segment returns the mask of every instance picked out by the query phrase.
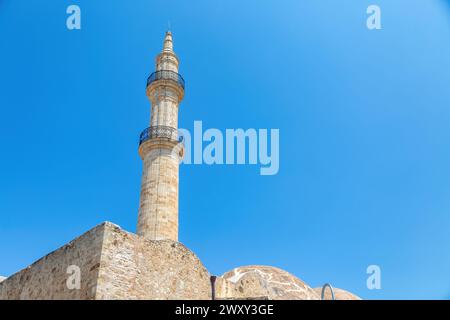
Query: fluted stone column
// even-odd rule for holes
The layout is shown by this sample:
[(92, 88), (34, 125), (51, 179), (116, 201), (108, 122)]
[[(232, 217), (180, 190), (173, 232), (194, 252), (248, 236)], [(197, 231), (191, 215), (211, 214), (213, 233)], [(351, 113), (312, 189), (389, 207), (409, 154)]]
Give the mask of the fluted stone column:
[(139, 153), (143, 161), (143, 172), (141, 186), (140, 201), (137, 230), (137, 234), (152, 240), (162, 240), (167, 239), (178, 241), (178, 194), (179, 164), (184, 150), (178, 141), (178, 107), (184, 95), (184, 81), (178, 73), (179, 61), (173, 50), (172, 32), (166, 32), (163, 49), (156, 59), (156, 71), (149, 79), (146, 92), (152, 106), (150, 123), (150, 127), (142, 134), (139, 149)]

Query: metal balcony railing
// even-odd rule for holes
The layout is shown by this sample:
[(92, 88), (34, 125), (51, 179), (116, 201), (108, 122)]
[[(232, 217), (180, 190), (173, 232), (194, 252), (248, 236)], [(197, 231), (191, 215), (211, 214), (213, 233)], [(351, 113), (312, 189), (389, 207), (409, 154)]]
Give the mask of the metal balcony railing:
[(147, 82), (147, 87), (153, 83), (154, 82), (160, 80), (170, 80), (175, 82), (184, 89), (185, 87), (185, 82), (182, 76), (176, 72), (168, 70), (162, 70), (154, 72), (148, 77)]
[(182, 137), (178, 138), (178, 130), (175, 128), (168, 126), (158, 125), (160, 126), (153, 126), (149, 127), (144, 130), (143, 131), (140, 136), (139, 145), (148, 140), (154, 138), (165, 138), (170, 140), (182, 142)]

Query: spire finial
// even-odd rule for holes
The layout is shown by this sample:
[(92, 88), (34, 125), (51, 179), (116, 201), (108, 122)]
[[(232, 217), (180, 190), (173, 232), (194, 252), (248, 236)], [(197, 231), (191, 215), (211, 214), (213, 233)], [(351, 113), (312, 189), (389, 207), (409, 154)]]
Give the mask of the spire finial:
[(172, 34), (170, 30), (168, 30), (165, 35), (164, 43), (163, 47), (163, 51), (168, 52), (173, 52), (173, 45)]

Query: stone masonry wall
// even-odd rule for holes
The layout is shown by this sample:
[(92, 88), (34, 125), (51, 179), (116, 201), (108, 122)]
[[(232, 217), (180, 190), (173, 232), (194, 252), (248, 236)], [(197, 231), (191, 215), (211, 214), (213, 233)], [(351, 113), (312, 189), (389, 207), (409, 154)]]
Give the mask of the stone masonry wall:
[[(181, 243), (168, 240), (158, 241), (152, 241), (128, 232), (109, 222), (105, 222), (15, 274), (0, 283), (0, 300), (20, 300), (24, 299), (37, 300), (68, 299), (82, 300), (93, 299), (211, 299), (211, 288), (208, 271), (194, 254)], [(69, 265), (77, 265), (80, 269), (80, 289), (69, 290), (66, 283), (71, 274), (66, 273)]]
[[(105, 224), (101, 224), (62, 247), (40, 259), (26, 268), (16, 273), (0, 283), (0, 300), (31, 300), (40, 299), (44, 300), (59, 299), (94, 299), (100, 263), (100, 258), (104, 229)], [(80, 269), (80, 289), (69, 290), (66, 283), (68, 279), (73, 273), (67, 273), (68, 269), (70, 265), (77, 265)]]
[(188, 249), (180, 243), (169, 240), (152, 241), (131, 233), (126, 232), (117, 227), (107, 229), (105, 234), (96, 299), (211, 299), (211, 289), (209, 273), (197, 257)]

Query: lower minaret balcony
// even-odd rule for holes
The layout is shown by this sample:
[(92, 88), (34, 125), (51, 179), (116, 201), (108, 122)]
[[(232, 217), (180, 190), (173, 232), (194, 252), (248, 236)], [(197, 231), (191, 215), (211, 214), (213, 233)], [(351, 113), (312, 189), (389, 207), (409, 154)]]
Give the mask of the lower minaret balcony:
[(152, 139), (157, 138), (161, 138), (176, 142), (180, 142), (182, 141), (182, 137), (178, 138), (178, 132), (177, 128), (172, 127), (168, 126), (159, 125), (157, 126), (152, 126), (147, 128), (142, 132), (140, 136), (139, 145), (140, 145), (146, 141)]

